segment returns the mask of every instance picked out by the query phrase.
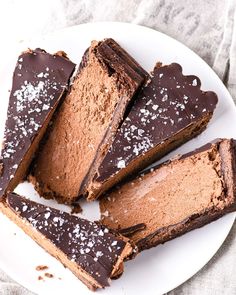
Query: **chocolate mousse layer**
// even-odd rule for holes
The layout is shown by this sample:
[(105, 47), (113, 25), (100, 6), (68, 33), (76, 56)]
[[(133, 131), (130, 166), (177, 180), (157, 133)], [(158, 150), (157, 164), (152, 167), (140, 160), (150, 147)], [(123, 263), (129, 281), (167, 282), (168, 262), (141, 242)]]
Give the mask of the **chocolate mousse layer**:
[(126, 177), (130, 174), (139, 171), (175, 148), (199, 134), (205, 129), (212, 115), (218, 100), (216, 94), (210, 91), (205, 92), (201, 90), (201, 83), (198, 77), (194, 76), (187, 76), (183, 75), (181, 65), (174, 63), (169, 65), (163, 66), (157, 64), (153, 71), (148, 82), (136, 96), (134, 103), (115, 138), (113, 143), (99, 168), (96, 176), (91, 184), (89, 196), (90, 199), (96, 198)]
[(144, 81), (147, 74), (114, 40), (109, 39), (99, 42), (93, 41), (91, 46), (85, 53), (79, 68), (79, 71), (74, 81), (71, 91), (62, 104), (52, 125), (48, 135), (48, 139), (42, 147), (33, 167), (31, 180), (33, 181), (39, 194), (47, 198), (55, 198), (64, 203), (72, 203), (81, 195), (86, 195), (91, 181), (94, 177), (96, 172), (109, 148), (113, 140), (119, 126), (123, 118), (126, 107), (138, 88)]
[(8, 193), (6, 200), (0, 206), (2, 211), (13, 221), (19, 226), (42, 247), (53, 256), (57, 258), (64, 266), (69, 268), (87, 287), (93, 290), (109, 286), (110, 278), (115, 277), (123, 272), (123, 260), (131, 254), (133, 250), (127, 239), (103, 226), (78, 217), (37, 203), (13, 193)]
[[(220, 139), (201, 148), (193, 152), (167, 162), (152, 169), (125, 183), (99, 201), (102, 214), (102, 223), (114, 229), (120, 229), (122, 233), (130, 237), (138, 246), (140, 251), (158, 245), (183, 234), (193, 229), (198, 228), (217, 219), (227, 213), (236, 210), (236, 201), (235, 158), (236, 144), (234, 139)], [(139, 226), (143, 224), (146, 226)], [(139, 230), (132, 230), (136, 228)]]
[(4, 137), (4, 142), (1, 154), (2, 171), (0, 175), (0, 198), (8, 191), (12, 191), (25, 176), (27, 170), (33, 156), (53, 114), (59, 102), (67, 91), (70, 78), (76, 65), (70, 61), (62, 51), (52, 55), (40, 49), (29, 50), (21, 54), (18, 59), (14, 72), (12, 85), (12, 89), (10, 95)]

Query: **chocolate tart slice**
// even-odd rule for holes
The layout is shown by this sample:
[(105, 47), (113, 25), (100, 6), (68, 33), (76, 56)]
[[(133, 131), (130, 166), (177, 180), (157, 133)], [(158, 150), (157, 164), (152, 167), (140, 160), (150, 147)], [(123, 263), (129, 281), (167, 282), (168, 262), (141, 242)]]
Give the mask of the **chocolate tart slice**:
[(29, 165), (41, 139), (58, 104), (68, 89), (70, 78), (74, 70), (75, 66), (66, 56), (65, 52), (58, 52), (54, 56), (40, 49), (29, 50), (21, 54), (18, 59), (14, 72), (12, 85), (12, 89), (10, 94), (6, 125), (5, 124), (4, 142), (1, 154), (0, 197), (2, 197), (7, 191), (12, 191), (25, 176)]
[(93, 180), (90, 187), (89, 199), (96, 198), (129, 175), (135, 172), (140, 171), (148, 165), (182, 144), (201, 133), (206, 127), (212, 115), (217, 103), (217, 97), (215, 93), (209, 91), (205, 92), (200, 89), (201, 83), (198, 77), (194, 76), (187, 76), (183, 75), (181, 65), (174, 63), (169, 65), (163, 66), (157, 64), (153, 71), (148, 82), (137, 95), (134, 104), (116, 136), (114, 141), (98, 170), (97, 176)]
[(37, 203), (13, 193), (9, 193), (6, 198), (6, 201), (1, 203), (1, 211), (20, 227), (44, 249), (53, 256), (57, 258), (64, 266), (69, 268), (86, 286), (92, 290), (109, 286), (110, 278), (115, 277), (123, 272), (123, 260), (133, 253), (133, 249), (127, 239), (115, 233), (102, 225), (78, 217)]
[(109, 148), (119, 125), (123, 119), (125, 110), (127, 105), (139, 87), (144, 81), (147, 74), (113, 39), (106, 39), (100, 42), (93, 41), (89, 49), (85, 52), (72, 88), (69, 94), (64, 101), (51, 127), (46, 143), (42, 147), (33, 167), (31, 181), (33, 181), (39, 194), (47, 198), (54, 198), (64, 203), (72, 203), (81, 195), (86, 195), (90, 187), (90, 183)]
[[(213, 143), (210, 143), (197, 150), (185, 155), (167, 162), (144, 173), (117, 188), (107, 196), (100, 200), (100, 204), (102, 215), (102, 223), (115, 229), (122, 229), (121, 231), (132, 239), (138, 246), (140, 251), (157, 245), (179, 236), (193, 229), (198, 228), (219, 218), (229, 212), (236, 210), (236, 179), (235, 160), (236, 142), (232, 139), (220, 139)], [(136, 224), (143, 224), (146, 226), (136, 226)], [(133, 230), (137, 227), (136, 231)]]

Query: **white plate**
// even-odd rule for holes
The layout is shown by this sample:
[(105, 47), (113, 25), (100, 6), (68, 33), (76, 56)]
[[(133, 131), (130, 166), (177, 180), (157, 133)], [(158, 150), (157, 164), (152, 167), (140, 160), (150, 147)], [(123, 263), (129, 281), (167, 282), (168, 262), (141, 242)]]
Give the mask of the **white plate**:
[[(105, 37), (112, 37), (131, 53), (138, 62), (147, 70), (151, 70), (157, 60), (165, 63), (178, 62), (182, 65), (185, 74), (196, 74), (202, 79), (202, 88), (206, 90), (213, 90), (219, 95), (219, 102), (213, 118), (209, 126), (205, 132), (169, 155), (169, 157), (177, 153), (183, 153), (191, 150), (217, 137), (236, 137), (236, 109), (230, 95), (218, 77), (204, 61), (189, 49), (175, 40), (159, 32), (143, 27), (129, 24), (117, 23), (95, 23), (81, 25), (63, 30), (39, 40), (26, 43), (8, 53), (8, 58), (1, 63), (0, 74), (1, 87), (0, 91), (1, 103), (0, 131), (2, 135), (5, 116), (2, 109), (6, 110), (12, 74), (16, 60), (20, 50), (30, 47), (41, 47), (52, 53), (58, 50), (65, 50), (72, 60), (79, 63), (82, 55), (92, 39), (101, 39)], [(150, 295), (162, 294), (171, 290), (187, 280), (205, 265), (216, 252), (226, 238), (235, 218), (234, 212), (209, 225), (191, 232), (181, 237), (162, 245), (142, 253), (134, 260), (126, 263), (124, 275), (118, 280), (113, 282), (111, 287), (101, 291), (104, 295), (113, 294), (143, 294), (143, 290)], [(51, 294), (53, 289), (54, 294), (92, 294), (87, 288), (56, 260), (49, 255), (4, 216), (0, 215), (0, 267), (6, 271), (11, 277), (29, 289), (40, 294)], [(18, 187), (17, 191), (38, 201), (58, 207), (55, 202), (39, 199), (29, 184), (23, 184)], [(54, 279), (36, 280), (40, 273), (35, 270), (36, 265), (49, 265), (49, 272), (54, 275)], [(87, 205), (82, 216), (98, 217), (97, 203)]]

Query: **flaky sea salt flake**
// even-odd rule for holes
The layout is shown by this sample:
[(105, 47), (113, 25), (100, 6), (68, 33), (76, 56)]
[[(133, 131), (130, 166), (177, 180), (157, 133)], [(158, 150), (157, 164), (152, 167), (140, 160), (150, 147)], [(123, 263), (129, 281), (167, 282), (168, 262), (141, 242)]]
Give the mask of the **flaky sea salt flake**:
[(119, 162), (118, 160), (117, 167), (117, 168), (121, 169), (126, 167), (125, 161), (124, 160), (120, 160)]
[(47, 214), (46, 212), (44, 216), (46, 220), (47, 219), (50, 217), (50, 212), (47, 212)]
[(26, 206), (25, 204), (22, 209), (23, 212), (25, 212), (28, 208), (27, 204)]
[(192, 82), (192, 86), (197, 86), (197, 80), (195, 78)]
[(43, 112), (45, 110), (47, 110), (51, 107), (49, 105), (45, 104), (44, 104), (42, 108)]

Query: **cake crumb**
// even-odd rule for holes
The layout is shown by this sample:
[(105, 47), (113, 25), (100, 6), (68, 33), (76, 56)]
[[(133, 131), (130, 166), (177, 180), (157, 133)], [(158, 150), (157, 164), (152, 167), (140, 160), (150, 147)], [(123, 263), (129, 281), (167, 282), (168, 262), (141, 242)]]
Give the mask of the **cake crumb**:
[(49, 273), (45, 273), (44, 276), (48, 278), (53, 278), (55, 276), (53, 274)]
[(84, 212), (83, 211), (82, 207), (78, 204), (75, 204), (77, 205), (73, 207), (71, 211), (71, 214), (76, 214)]
[(39, 281), (44, 279), (43, 278), (42, 276), (38, 276), (38, 279)]
[(48, 266), (40, 265), (36, 267), (36, 271), (43, 271), (48, 269)]

